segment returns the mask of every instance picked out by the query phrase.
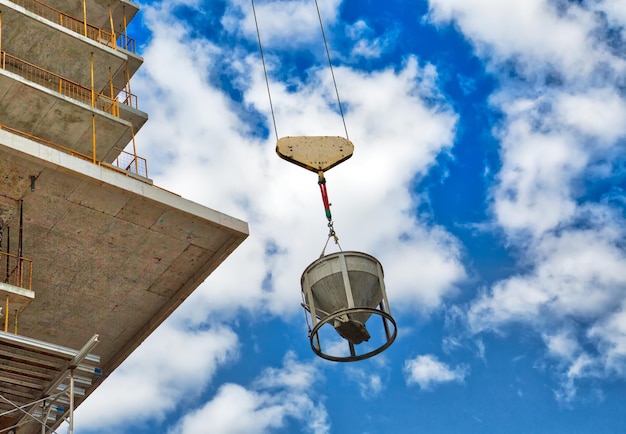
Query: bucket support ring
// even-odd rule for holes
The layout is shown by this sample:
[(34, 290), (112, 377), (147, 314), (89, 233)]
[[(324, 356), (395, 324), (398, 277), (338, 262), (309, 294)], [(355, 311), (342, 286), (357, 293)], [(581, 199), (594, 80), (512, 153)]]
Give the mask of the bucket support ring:
[[(319, 356), (327, 360), (338, 362), (347, 362), (363, 360), (379, 354), (388, 348), (394, 341), (397, 335), (397, 327), (396, 322), (392, 316), (386, 311), (381, 303), (380, 309), (361, 307), (343, 309), (326, 316), (316, 323), (314, 327), (309, 333), (309, 337), (312, 350)], [(386, 342), (378, 348), (363, 354), (356, 354), (354, 344), (347, 342), (349, 346), (350, 352), (350, 356), (336, 356), (324, 353), (321, 347), (320, 340), (318, 334), (321, 327), (326, 324), (332, 324), (332, 321), (340, 317), (351, 314), (352, 313), (367, 313), (381, 316), (386, 336)], [(390, 331), (390, 323), (394, 330)]]

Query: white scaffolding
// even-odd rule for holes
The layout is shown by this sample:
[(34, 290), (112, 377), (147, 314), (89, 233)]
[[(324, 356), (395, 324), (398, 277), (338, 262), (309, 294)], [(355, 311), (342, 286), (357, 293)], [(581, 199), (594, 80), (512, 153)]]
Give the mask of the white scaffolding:
[(80, 351), (0, 331), (0, 433), (16, 434), (33, 433), (52, 434), (64, 420), (69, 423), (69, 433), (73, 434), (74, 410), (78, 400), (84, 398), (86, 389), (93, 383), (93, 377), (101, 375), (99, 365), (100, 357), (89, 353), (98, 342), (98, 335), (94, 335)]

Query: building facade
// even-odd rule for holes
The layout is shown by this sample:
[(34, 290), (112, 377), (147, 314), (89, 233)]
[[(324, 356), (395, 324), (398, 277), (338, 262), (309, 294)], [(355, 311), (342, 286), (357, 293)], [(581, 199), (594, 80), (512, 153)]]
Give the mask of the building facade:
[(139, 10), (132, 2), (115, 0), (0, 0), (0, 308), (0, 432), (30, 433), (53, 432), (84, 399), (249, 235), (247, 223), (193, 202), (153, 185), (146, 161), (137, 154), (135, 135), (148, 119), (131, 89), (131, 79), (142, 63), (134, 41), (127, 33), (127, 26)]

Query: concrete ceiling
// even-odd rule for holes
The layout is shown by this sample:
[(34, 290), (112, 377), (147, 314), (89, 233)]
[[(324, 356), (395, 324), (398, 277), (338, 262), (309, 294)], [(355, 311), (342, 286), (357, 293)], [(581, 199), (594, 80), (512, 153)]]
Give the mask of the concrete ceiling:
[[(2, 125), (39, 138), (87, 156), (92, 156), (92, 113), (95, 117), (97, 158), (100, 161), (112, 162), (120, 152), (113, 149), (124, 149), (132, 139), (132, 133), (139, 131), (147, 119), (147, 114), (124, 105), (120, 104), (120, 118), (101, 111), (91, 109), (89, 105), (61, 95), (6, 71), (0, 69), (0, 119)], [(24, 107), (30, 109), (25, 112)]]
[[(129, 1), (111, 0), (89, 0), (87, 10), (87, 22), (97, 27), (104, 29), (110, 29), (110, 20), (109, 11), (111, 11), (116, 32), (121, 33), (124, 21), (124, 17), (126, 17), (127, 25), (132, 20), (138, 11), (138, 6)], [(74, 17), (82, 19), (83, 15), (83, 0), (45, 0), (46, 3), (63, 12)]]
[[(85, 87), (91, 89), (91, 53), (94, 53), (94, 87), (98, 92), (108, 95), (111, 76), (115, 89), (122, 89), (143, 62), (141, 57), (123, 50), (117, 50), (95, 41), (65, 27), (28, 11), (24, 11), (15, 4), (6, 0), (0, 0), (0, 9), (2, 13), (2, 49), (9, 54)], [(75, 18), (82, 20), (82, 13)]]
[[(0, 130), (0, 207), (12, 234), (17, 234), (19, 200), (23, 200), (23, 255), (32, 259), (34, 300), (19, 315), (19, 334), (52, 343), (78, 349), (95, 333), (100, 334), (100, 343), (94, 352), (101, 357), (105, 378), (248, 236), (248, 228), (246, 223), (127, 176)], [(30, 176), (36, 176), (36, 189), (31, 191)], [(12, 235), (11, 252), (17, 248), (16, 235)]]

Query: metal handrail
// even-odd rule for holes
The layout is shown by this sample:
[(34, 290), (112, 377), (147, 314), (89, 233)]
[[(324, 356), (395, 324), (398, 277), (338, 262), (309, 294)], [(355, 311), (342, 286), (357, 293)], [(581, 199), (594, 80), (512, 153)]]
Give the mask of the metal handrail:
[[(147, 161), (146, 159), (135, 154), (130, 153), (126, 151), (114, 148), (127, 156), (125, 159), (118, 156), (114, 162), (106, 166), (126, 175), (131, 174), (135, 174), (147, 179), (148, 178)], [(58, 149), (71, 155), (82, 159), (86, 161), (93, 162), (93, 157), (55, 143), (4, 125), (0, 124), (0, 130), (4, 130), (42, 144), (48, 146)], [(102, 163), (98, 161), (98, 164)]]
[[(119, 105), (120, 101), (117, 97), (113, 97), (97, 92), (93, 93), (94, 97), (92, 101), (92, 90), (86, 87), (9, 54), (1, 50), (0, 68), (19, 75), (35, 83), (39, 84), (52, 90), (119, 117)], [(123, 96), (122, 103), (137, 109), (137, 100), (136, 96), (125, 90), (118, 90)]]
[(39, 67), (2, 51), (1, 54), (1, 65), (2, 69), (19, 75), (30, 81), (48, 88), (49, 89), (109, 113), (115, 116), (119, 116), (119, 103), (118, 101), (100, 93), (94, 93), (95, 98), (92, 105), (92, 90), (68, 79)]
[[(14, 254), (0, 251), (0, 280), (5, 283), (25, 289), (32, 290), (32, 260), (25, 257), (19, 257)], [(24, 280), (28, 280), (25, 284)]]
[(134, 39), (128, 36), (124, 32), (118, 35), (111, 31), (102, 30), (79, 19), (71, 16), (57, 9), (38, 0), (11, 0), (11, 1), (27, 10), (53, 22), (56, 22), (66, 28), (87, 37), (100, 43), (116, 49), (119, 47), (136, 54), (136, 43)]
[(118, 87), (113, 89), (115, 95), (117, 95), (117, 98), (122, 104), (138, 109), (138, 104), (136, 95), (129, 92), (128, 88), (119, 89)]
[(130, 173), (138, 175), (143, 177), (148, 178), (148, 168), (146, 159), (137, 155), (118, 148), (115, 148), (119, 153), (113, 164), (123, 170)]

